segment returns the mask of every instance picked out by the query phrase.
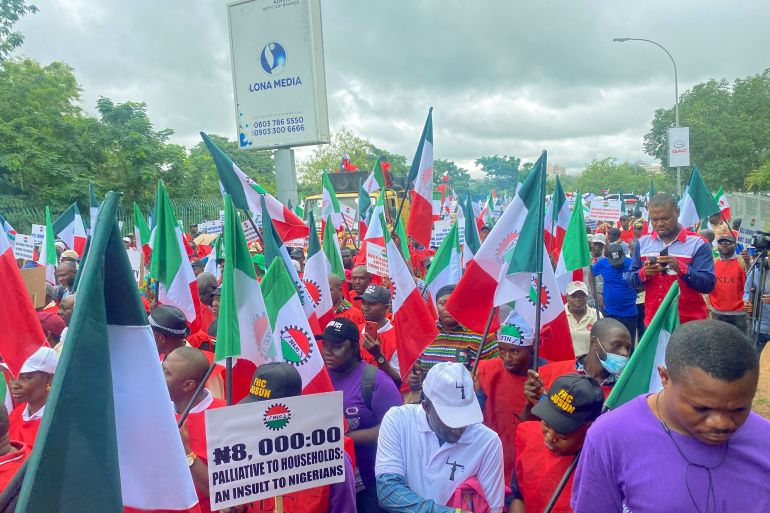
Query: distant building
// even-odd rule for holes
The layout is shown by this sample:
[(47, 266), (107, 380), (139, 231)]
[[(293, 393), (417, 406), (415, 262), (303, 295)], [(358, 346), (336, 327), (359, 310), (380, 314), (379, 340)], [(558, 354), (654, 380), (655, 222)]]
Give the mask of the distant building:
[(547, 176), (549, 177), (562, 176), (566, 175), (566, 167), (558, 163), (553, 164), (548, 164), (547, 169)]

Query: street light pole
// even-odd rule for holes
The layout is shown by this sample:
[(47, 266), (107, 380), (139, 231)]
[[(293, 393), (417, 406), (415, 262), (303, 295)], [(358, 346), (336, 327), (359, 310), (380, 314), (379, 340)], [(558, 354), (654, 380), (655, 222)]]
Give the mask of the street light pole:
[[(641, 41), (650, 43), (660, 48), (667, 54), (671, 61), (674, 69), (675, 87), (675, 127), (680, 127), (679, 123), (678, 78), (678, 73), (676, 64), (674, 58), (668, 50), (657, 42), (648, 39), (636, 38), (614, 38), (613, 41), (621, 43), (629, 41)], [(677, 166), (677, 193), (681, 196), (681, 168)]]

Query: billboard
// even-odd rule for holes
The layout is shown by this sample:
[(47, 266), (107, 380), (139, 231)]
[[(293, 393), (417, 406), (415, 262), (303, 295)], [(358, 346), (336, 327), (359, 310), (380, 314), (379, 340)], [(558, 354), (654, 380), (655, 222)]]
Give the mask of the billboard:
[(329, 130), (321, 24), (320, 0), (236, 0), (227, 4), (236, 118), (241, 149), (263, 149), (329, 143)]
[(668, 135), (669, 157), (669, 167), (690, 167), (689, 127), (673, 127), (669, 129)]

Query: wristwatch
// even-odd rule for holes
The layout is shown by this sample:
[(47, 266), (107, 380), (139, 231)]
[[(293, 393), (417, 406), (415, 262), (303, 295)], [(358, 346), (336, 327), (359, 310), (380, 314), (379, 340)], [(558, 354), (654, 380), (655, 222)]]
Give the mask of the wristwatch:
[(381, 355), (380, 356), (376, 358), (376, 362), (378, 365), (383, 365), (386, 361), (385, 357)]
[(197, 457), (197, 455), (193, 452), (192, 451), (186, 455), (188, 467), (191, 467), (196, 459)]

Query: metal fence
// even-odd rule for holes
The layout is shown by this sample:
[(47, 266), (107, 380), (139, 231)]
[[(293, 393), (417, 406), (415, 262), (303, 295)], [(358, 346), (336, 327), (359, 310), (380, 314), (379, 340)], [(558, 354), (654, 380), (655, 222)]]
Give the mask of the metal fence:
[[(219, 211), (223, 209), (223, 202), (221, 197), (212, 198), (179, 200), (171, 200), (177, 220), (181, 220), (185, 230), (189, 230), (190, 225), (203, 221), (219, 219)], [(17, 206), (0, 210), (0, 212), (14, 228), (19, 233), (30, 234), (32, 224), (45, 224), (45, 207), (33, 206)], [(126, 235), (134, 230), (133, 208), (119, 208), (117, 216), (121, 229), (121, 234)], [(150, 205), (141, 207), (146, 220), (150, 214)], [(53, 221), (58, 216), (59, 212), (52, 212)], [(87, 212), (80, 211), (87, 218)]]
[(764, 230), (770, 229), (770, 196), (766, 193), (762, 192), (758, 193), (744, 193), (732, 192), (727, 194), (728, 201), (731, 209), (731, 214), (733, 218), (740, 217), (744, 219), (744, 225), (747, 220), (754, 218), (759, 221)]

